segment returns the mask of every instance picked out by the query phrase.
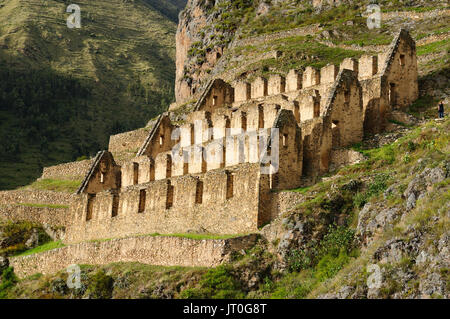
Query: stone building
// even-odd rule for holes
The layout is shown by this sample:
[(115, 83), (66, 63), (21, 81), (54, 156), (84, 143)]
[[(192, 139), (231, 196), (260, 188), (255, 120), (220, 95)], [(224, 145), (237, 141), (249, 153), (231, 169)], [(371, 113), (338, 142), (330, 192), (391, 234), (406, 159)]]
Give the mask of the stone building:
[(383, 131), (390, 110), (407, 108), (418, 96), (416, 45), (406, 30), (402, 30), (394, 39), (388, 51), (377, 56), (363, 56), (359, 60), (345, 59), (340, 66), (328, 65), (319, 70), (308, 66), (305, 70), (292, 70), (286, 75), (276, 74), (267, 79), (257, 78), (251, 83), (240, 80), (230, 84), (218, 78), (210, 82), (185, 120), (173, 122), (169, 113), (161, 114), (133, 159), (117, 164), (111, 151), (99, 152), (77, 193), (77, 198), (71, 208), (71, 223), (67, 230), (67, 242), (75, 242), (104, 238), (112, 238), (153, 233), (189, 233), (240, 234), (254, 232), (278, 216), (272, 204), (277, 190), (293, 189), (308, 184), (341, 162), (339, 156), (345, 149), (362, 140), (364, 135)]

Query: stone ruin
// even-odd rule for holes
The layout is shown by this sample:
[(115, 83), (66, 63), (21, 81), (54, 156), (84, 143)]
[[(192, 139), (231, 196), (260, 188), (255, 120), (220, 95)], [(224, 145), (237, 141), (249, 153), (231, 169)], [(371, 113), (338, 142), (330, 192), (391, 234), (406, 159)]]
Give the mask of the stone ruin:
[(387, 116), (392, 110), (405, 108), (418, 98), (418, 75), (415, 43), (407, 31), (401, 30), (385, 53), (374, 56), (362, 56), (359, 60), (345, 59), (339, 66), (327, 65), (319, 70), (311, 67), (301, 70), (292, 70), (285, 74), (274, 74), (267, 79), (257, 78), (251, 82), (239, 81), (229, 84), (220, 79), (211, 81), (197, 102), (194, 109), (183, 122), (172, 122), (168, 113), (161, 114), (134, 158), (118, 165), (110, 151), (99, 152), (83, 182), (70, 209), (71, 221), (67, 231), (67, 241), (72, 242), (155, 233), (165, 234), (185, 233), (241, 234), (254, 232), (278, 216), (279, 212), (272, 202), (277, 190), (291, 189), (307, 185), (342, 161), (335, 155), (354, 144), (362, 141), (364, 135), (383, 131)]

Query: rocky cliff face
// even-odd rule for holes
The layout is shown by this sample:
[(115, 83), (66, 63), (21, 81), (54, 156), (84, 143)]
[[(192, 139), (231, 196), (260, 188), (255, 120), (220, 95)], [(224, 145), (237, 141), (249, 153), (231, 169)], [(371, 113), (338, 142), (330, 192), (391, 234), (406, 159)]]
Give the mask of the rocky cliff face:
[(192, 78), (186, 77), (186, 67), (189, 63), (188, 53), (193, 43), (199, 40), (199, 31), (205, 26), (208, 15), (206, 11), (213, 1), (195, 0), (189, 0), (185, 10), (180, 15), (178, 27), (176, 35), (176, 74), (175, 91), (177, 103), (189, 98), (191, 94), (193, 85)]
[(223, 0), (189, 0), (185, 10), (180, 14), (178, 27), (176, 37), (176, 72), (175, 91), (176, 101), (179, 105), (193, 98), (199, 93), (199, 89), (207, 80), (208, 76), (232, 40), (244, 15), (252, 11), (259, 1), (243, 0), (239, 1)]

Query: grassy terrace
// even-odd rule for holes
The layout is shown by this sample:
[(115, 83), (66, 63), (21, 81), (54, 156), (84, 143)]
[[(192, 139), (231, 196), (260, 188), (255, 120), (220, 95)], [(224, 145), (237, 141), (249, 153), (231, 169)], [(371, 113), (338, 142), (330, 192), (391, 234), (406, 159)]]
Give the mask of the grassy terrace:
[[(191, 239), (198, 240), (222, 240), (235, 238), (248, 235), (246, 234), (223, 235), (207, 234), (181, 233), (171, 234), (167, 234), (154, 233), (148, 234), (137, 235), (134, 237), (175, 237)], [(113, 240), (126, 239), (134, 236), (126, 236), (128, 237), (114, 238), (110, 238), (94, 240), (88, 242), (104, 242)]]
[(15, 257), (19, 257), (26, 256), (34, 254), (41, 253), (51, 250), (63, 247), (66, 246), (60, 241), (53, 241), (49, 242), (39, 246), (32, 249), (27, 250), (21, 253), (14, 256)]
[[(242, 55), (255, 56), (272, 51), (281, 51), (283, 55), (279, 58), (274, 58), (264, 59), (250, 64), (245, 67), (246, 71), (253, 72), (251, 76), (260, 76), (267, 77), (271, 74), (282, 73), (286, 74), (290, 69), (297, 69), (308, 66), (312, 66), (317, 68), (321, 68), (329, 63), (339, 65), (342, 60), (349, 57), (358, 58), (362, 55), (361, 51), (348, 50), (340, 48), (335, 48), (327, 46), (316, 41), (311, 37), (297, 36), (274, 40), (263, 45), (255, 46), (251, 45), (235, 48), (232, 54), (236, 56)], [(242, 65), (242, 61), (238, 63), (231, 63), (227, 66), (228, 70), (232, 70)]]
[(81, 183), (81, 180), (75, 180), (77, 181), (69, 180), (65, 180), (45, 179), (41, 179), (43, 180), (38, 180), (27, 186), (22, 189), (24, 189), (47, 190), (61, 192), (74, 193), (79, 187)]
[(420, 45), (417, 49), (417, 55), (420, 56), (428, 54), (436, 53), (437, 52), (446, 51), (448, 56), (450, 49), (450, 39), (440, 41), (431, 43), (421, 46)]
[[(139, 235), (135, 237), (175, 237), (191, 239), (198, 240), (222, 240), (240, 237), (246, 235), (223, 235), (201, 234), (164, 234), (155, 233), (151, 234)], [(44, 244), (29, 250), (21, 251), (12, 255), (15, 257), (19, 257), (26, 256), (34, 254), (40, 253), (67, 246), (60, 241), (51, 241)], [(103, 239), (88, 241), (94, 243), (108, 242), (115, 239), (109, 238), (107, 239)], [(122, 238), (116, 238), (119, 239), (124, 239), (132, 237), (126, 237)]]

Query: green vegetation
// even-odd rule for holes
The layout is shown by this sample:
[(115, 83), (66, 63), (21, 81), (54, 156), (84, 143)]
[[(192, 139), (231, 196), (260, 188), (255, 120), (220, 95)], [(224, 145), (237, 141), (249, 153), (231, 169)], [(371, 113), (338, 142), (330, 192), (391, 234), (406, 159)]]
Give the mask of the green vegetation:
[[(210, 234), (204, 234), (188, 233), (180, 234), (182, 233), (176, 234), (167, 234), (154, 233), (150, 234), (146, 234), (140, 235), (137, 236), (150, 237), (177, 237), (198, 240), (222, 240), (235, 238), (243, 236), (245, 236), (245, 234), (224, 235)], [(90, 242), (101, 242), (113, 240), (112, 238), (107, 238), (109, 239), (93, 240)]]
[(9, 290), (13, 288), (14, 286), (18, 281), (17, 277), (15, 276), (14, 271), (12, 267), (8, 267), (10, 268), (5, 269), (1, 275), (0, 276), (0, 299), (4, 299), (7, 297)]
[(39, 246), (32, 249), (27, 250), (19, 254), (15, 255), (16, 256), (25, 256), (43, 252), (55, 249), (64, 247), (65, 245), (60, 241), (51, 241)]
[(23, 222), (0, 221), (0, 232), (4, 238), (8, 239), (2, 244), (2, 248), (0, 248), (0, 254), (4, 254), (10, 256), (17, 255), (28, 250), (26, 243), (33, 235), (36, 236), (39, 243), (42, 244), (49, 242), (51, 240), (50, 238), (41, 226), (35, 223), (23, 221)]
[(199, 284), (200, 288), (192, 288), (184, 290), (181, 294), (180, 298), (195, 299), (237, 299), (242, 298), (245, 296), (241, 288), (240, 284), (232, 274), (232, 269), (230, 266), (223, 265), (209, 270), (203, 276)]
[(82, 156), (92, 156), (100, 149), (105, 149), (110, 135), (144, 126), (147, 120), (164, 111), (172, 101), (175, 69), (175, 47), (174, 43), (176, 14), (185, 0), (157, 1), (150, 0), (142, 1), (104, 0), (94, 1), (81, 0), (77, 3), (82, 9), (82, 29), (68, 29), (65, 22), (69, 14), (65, 12), (66, 2), (57, 0), (45, 1), (35, 0), (25, 1), (12, 0), (3, 3), (0, 9), (0, 37), (2, 41), (0, 52), (0, 137), (0, 189), (9, 189), (28, 184), (40, 175), (43, 167), (72, 161)]
[(384, 173), (380, 173), (374, 177), (373, 182), (369, 184), (369, 185), (366, 191), (357, 193), (354, 198), (354, 204), (357, 208), (361, 208), (368, 202), (373, 198), (381, 194), (387, 187), (387, 183), (389, 179), (389, 175)]
[(435, 42), (420, 46), (417, 49), (417, 55), (420, 56), (428, 54), (436, 53), (437, 52), (446, 51), (447, 55), (449, 54), (450, 50), (450, 40), (446, 39), (441, 41)]
[(107, 275), (103, 270), (99, 270), (90, 278), (90, 282), (89, 287), (87, 290), (87, 294), (92, 298), (97, 299), (108, 299), (112, 297), (112, 295), (114, 280), (111, 276)]
[[(261, 60), (246, 66), (247, 72), (251, 72), (252, 76), (260, 76), (267, 77), (271, 74), (276, 74), (278, 73), (285, 74), (292, 69), (298, 69), (310, 66), (320, 68), (330, 63), (337, 65), (341, 63), (344, 58), (359, 58), (363, 52), (330, 47), (313, 40), (311, 37), (297, 36), (285, 38), (265, 43), (264, 46), (253, 46), (239, 47), (235, 49), (235, 55), (247, 55), (262, 54), (271, 51), (277, 51), (281, 52), (281, 57)], [(230, 70), (239, 66), (233, 63), (226, 67)]]
[(48, 190), (60, 192), (74, 193), (79, 187), (82, 181), (78, 180), (65, 180), (45, 179), (41, 179), (43, 180), (38, 180), (29, 185), (30, 186), (25, 187), (25, 189)]

